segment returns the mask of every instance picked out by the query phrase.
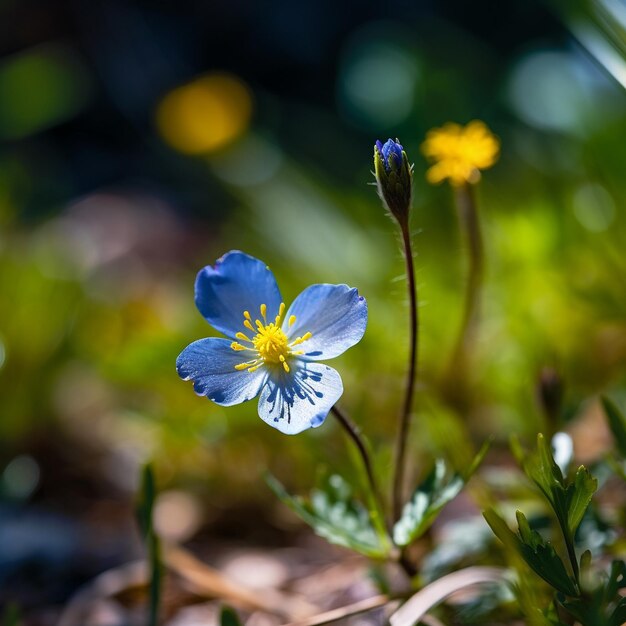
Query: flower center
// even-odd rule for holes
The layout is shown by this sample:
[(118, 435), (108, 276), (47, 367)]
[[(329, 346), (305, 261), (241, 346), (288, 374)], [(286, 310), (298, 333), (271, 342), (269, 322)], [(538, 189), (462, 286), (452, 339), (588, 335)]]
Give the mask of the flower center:
[(270, 325), (263, 326), (252, 340), (256, 350), (266, 363), (277, 363), (281, 361), (281, 357), (285, 358), (289, 353), (289, 349), (287, 337), (280, 327), (273, 323), (268, 324)]
[[(243, 312), (243, 326), (254, 334), (251, 339), (245, 332), (238, 332), (235, 336), (243, 343), (235, 342), (231, 343), (231, 349), (235, 351), (243, 351), (252, 352), (254, 358), (236, 365), (235, 370), (246, 370), (252, 373), (265, 364), (272, 366), (280, 364), (286, 373), (290, 371), (288, 363), (289, 358), (293, 356), (303, 354), (302, 350), (293, 351), (294, 347), (311, 338), (310, 331), (290, 342), (282, 329), (281, 320), (285, 310), (285, 304), (281, 302), (278, 313), (273, 322), (267, 322), (267, 304), (260, 304), (261, 319), (253, 320), (248, 310)], [(288, 328), (296, 322), (296, 315), (290, 315), (288, 322)]]

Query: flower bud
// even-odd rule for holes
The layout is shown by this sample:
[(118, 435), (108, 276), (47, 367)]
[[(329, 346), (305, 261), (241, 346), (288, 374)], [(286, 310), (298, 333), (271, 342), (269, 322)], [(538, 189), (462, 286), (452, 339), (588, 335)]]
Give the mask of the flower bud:
[(545, 367), (540, 371), (537, 389), (537, 393), (540, 404), (547, 418), (552, 422), (552, 426), (556, 429), (561, 409), (564, 392), (564, 384), (562, 379), (557, 370), (551, 367)]
[(408, 218), (411, 205), (412, 189), (412, 167), (409, 163), (406, 153), (398, 142), (390, 139), (384, 144), (377, 140), (374, 148), (374, 160), (376, 181), (379, 195), (385, 206), (404, 228), (408, 224)]

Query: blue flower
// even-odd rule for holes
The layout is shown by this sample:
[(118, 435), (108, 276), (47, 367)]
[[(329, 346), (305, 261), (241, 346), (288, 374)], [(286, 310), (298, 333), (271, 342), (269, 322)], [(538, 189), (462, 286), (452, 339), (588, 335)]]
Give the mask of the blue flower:
[(380, 140), (376, 140), (376, 148), (382, 157), (384, 166), (387, 173), (394, 171), (398, 172), (401, 168), (403, 160), (403, 146), (390, 138), (383, 145)]
[(341, 378), (337, 371), (317, 361), (336, 357), (361, 340), (367, 324), (367, 305), (365, 299), (346, 285), (317, 284), (304, 289), (287, 311), (273, 274), (263, 262), (239, 251), (232, 251), (220, 258), (213, 267), (207, 266), (198, 273), (195, 285), (195, 302), (200, 312), (209, 323), (229, 339), (207, 338), (192, 342), (177, 358), (177, 372), (185, 380), (193, 380), (195, 392), (222, 406), (232, 406), (259, 396), (258, 415), (270, 425), (287, 434), (296, 434), (311, 427), (319, 427), (344, 391)]

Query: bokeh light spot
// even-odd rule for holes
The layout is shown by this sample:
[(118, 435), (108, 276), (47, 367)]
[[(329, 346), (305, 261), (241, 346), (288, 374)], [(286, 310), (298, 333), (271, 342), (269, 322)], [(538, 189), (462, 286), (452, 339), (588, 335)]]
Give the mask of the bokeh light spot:
[(186, 154), (194, 155), (208, 153), (224, 148), (244, 133), (249, 126), (252, 110), (252, 101), (249, 89), (239, 78), (226, 74), (213, 74), (204, 76), (173, 90), (164, 97), (157, 109), (157, 125), (164, 140), (175, 149)]
[(583, 135), (591, 128), (596, 128), (604, 124), (615, 115), (615, 92), (607, 78), (585, 57), (567, 52), (545, 50), (532, 53), (521, 59), (512, 72), (508, 89), (511, 105), (520, 118), (528, 124), (537, 128), (564, 132), (574, 135)]
[(11, 496), (22, 499), (31, 495), (39, 483), (40, 473), (39, 465), (30, 455), (20, 455), (11, 460), (5, 469), (2, 475), (3, 482), (6, 490)]
[(602, 232), (607, 230), (613, 221), (615, 216), (615, 203), (610, 193), (601, 185), (593, 183), (589, 183), (581, 186), (575, 191), (572, 202), (573, 211), (577, 219), (583, 227), (592, 232)]
[(341, 104), (348, 116), (358, 123), (379, 128), (387, 128), (403, 122), (411, 113), (413, 106), (418, 73), (417, 63), (413, 55), (399, 43), (397, 37), (392, 40), (378, 34), (377, 40), (367, 27), (364, 33), (360, 33), (346, 48), (339, 77), (338, 91)]
[(83, 65), (72, 51), (64, 47), (51, 45), (23, 52), (5, 60), (0, 68), (0, 139), (17, 139), (31, 135), (69, 119), (78, 113), (87, 101), (91, 91), (91, 82)]
[(214, 173), (229, 184), (241, 187), (249, 187), (263, 183), (272, 178), (279, 170), (283, 162), (283, 156), (279, 149), (276, 145), (250, 133), (243, 139), (209, 160)]
[(160, 494), (155, 505), (154, 518), (154, 524), (158, 534), (166, 540), (180, 542), (189, 539), (197, 530), (202, 520), (202, 513), (200, 505), (192, 494), (177, 490), (171, 490)]

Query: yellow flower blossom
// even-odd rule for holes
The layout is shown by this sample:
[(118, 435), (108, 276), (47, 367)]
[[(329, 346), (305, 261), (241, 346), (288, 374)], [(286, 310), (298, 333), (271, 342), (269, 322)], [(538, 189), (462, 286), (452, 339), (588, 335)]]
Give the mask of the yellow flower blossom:
[(480, 178), (480, 170), (489, 168), (498, 160), (500, 141), (487, 127), (482, 121), (474, 120), (464, 127), (455, 123), (447, 123), (443, 127), (430, 130), (421, 146), (423, 154), (435, 163), (428, 170), (426, 174), (427, 180), (433, 184), (437, 184), (448, 178), (453, 186), (459, 186), (465, 183), (476, 183)]

